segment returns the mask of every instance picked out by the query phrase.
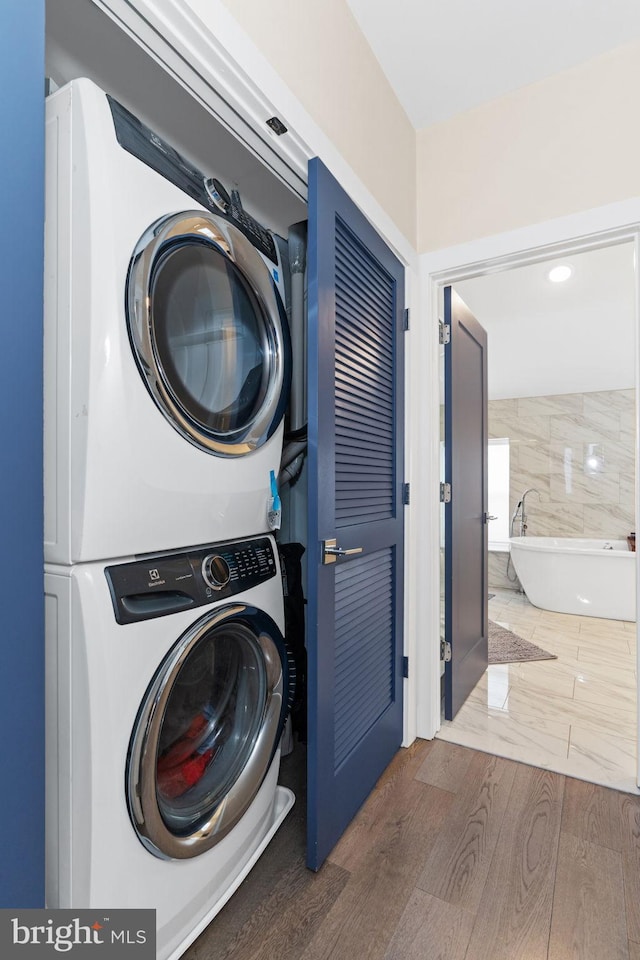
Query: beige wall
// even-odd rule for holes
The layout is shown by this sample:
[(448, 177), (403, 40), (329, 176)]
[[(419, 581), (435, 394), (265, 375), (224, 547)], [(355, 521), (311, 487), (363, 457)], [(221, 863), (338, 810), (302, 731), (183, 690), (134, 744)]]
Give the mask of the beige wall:
[(418, 251), (426, 252), (640, 195), (640, 126), (635, 105), (640, 84), (640, 43), (634, 43), (418, 132), (417, 137), (418, 224)]
[(325, 0), (321, 3), (310, 3), (300, 0), (224, 0), (225, 5), (287, 84), (412, 245), (416, 245), (416, 155), (415, 132), (350, 12), (345, 0)]
[(310, 3), (297, 0), (222, 0), (232, 14), (412, 245), (423, 253), (640, 195), (640, 128), (635, 115), (635, 97), (640, 85), (640, 43), (636, 42), (421, 131), (416, 134), (344, 0)]

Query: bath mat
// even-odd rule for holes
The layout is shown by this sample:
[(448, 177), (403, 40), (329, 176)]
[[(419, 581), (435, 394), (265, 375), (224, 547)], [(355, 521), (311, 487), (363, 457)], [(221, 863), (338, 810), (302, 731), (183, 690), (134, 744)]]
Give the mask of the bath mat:
[(488, 656), (490, 664), (553, 659), (557, 659), (557, 656), (549, 653), (532, 643), (518, 636), (511, 631), (490, 620), (489, 621)]

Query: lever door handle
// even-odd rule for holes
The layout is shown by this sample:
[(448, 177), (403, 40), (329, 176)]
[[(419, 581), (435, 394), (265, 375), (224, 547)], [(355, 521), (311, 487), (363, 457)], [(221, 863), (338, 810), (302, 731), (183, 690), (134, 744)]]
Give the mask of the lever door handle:
[(364, 552), (362, 547), (360, 547), (347, 549), (334, 547), (325, 547), (325, 553), (331, 555), (339, 556), (343, 556), (357, 554)]
[(350, 555), (359, 554), (363, 552), (363, 547), (358, 547), (347, 549), (341, 548), (337, 546), (336, 538), (332, 538), (327, 540), (323, 541), (322, 548), (323, 557), (322, 561), (324, 565), (336, 562), (337, 558)]
[(496, 516), (485, 513), (484, 516), (484, 523), (488, 523), (490, 521), (498, 519), (498, 517)]

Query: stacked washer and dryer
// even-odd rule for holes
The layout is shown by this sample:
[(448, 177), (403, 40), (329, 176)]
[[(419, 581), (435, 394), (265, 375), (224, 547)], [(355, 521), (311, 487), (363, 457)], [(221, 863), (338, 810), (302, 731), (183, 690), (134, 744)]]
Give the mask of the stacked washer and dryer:
[(179, 154), (89, 80), (75, 80), (48, 98), (45, 258), (45, 552), (47, 685), (47, 894), (49, 907), (148, 907), (157, 909), (158, 960), (178, 957), (228, 899), (264, 849), (293, 803), (293, 794), (278, 784), (279, 745), (290, 692), (278, 552), (270, 529), (278, 512), (273, 482), (278, 473), (290, 379), (290, 343), (283, 301), (285, 276), (279, 242), (243, 211), (238, 194), (203, 176)]

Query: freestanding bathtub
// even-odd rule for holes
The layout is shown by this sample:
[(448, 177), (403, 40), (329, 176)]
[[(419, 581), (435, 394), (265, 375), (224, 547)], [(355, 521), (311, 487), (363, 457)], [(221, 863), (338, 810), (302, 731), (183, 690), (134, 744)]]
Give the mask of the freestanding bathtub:
[(625, 540), (606, 540), (541, 537), (528, 536), (509, 539), (513, 565), (528, 599), (536, 606), (552, 611), (617, 620), (636, 621), (636, 553), (629, 550)]

